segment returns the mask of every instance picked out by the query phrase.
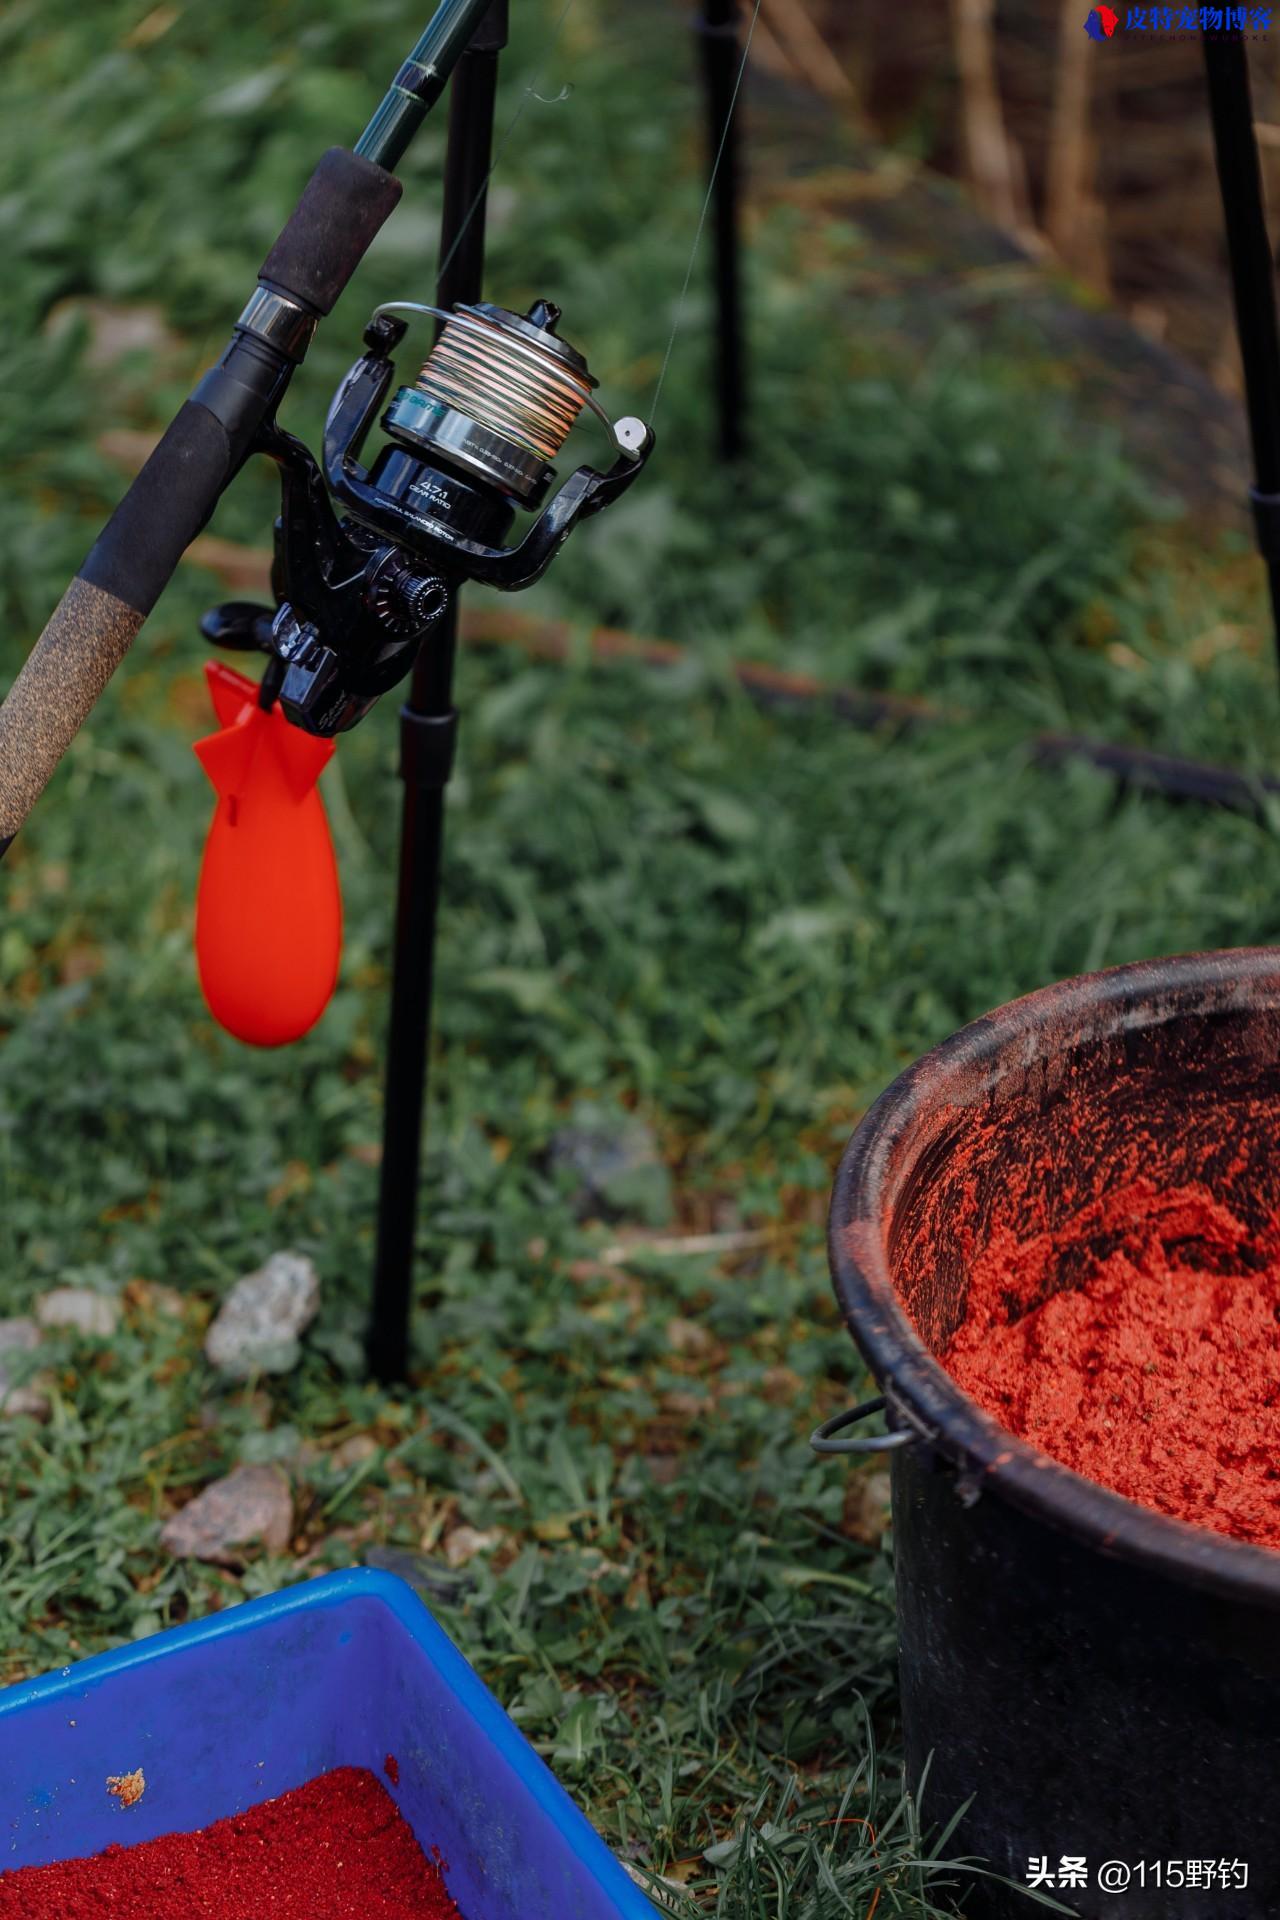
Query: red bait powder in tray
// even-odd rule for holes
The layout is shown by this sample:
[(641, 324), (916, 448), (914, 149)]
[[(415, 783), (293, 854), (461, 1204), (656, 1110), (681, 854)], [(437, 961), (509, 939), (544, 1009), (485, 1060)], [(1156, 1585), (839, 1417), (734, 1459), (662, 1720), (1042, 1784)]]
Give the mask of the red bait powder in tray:
[(424, 1855), (414, 1834), (381, 1784), (366, 1770), (343, 1767), (283, 1795), (193, 1833), (169, 1835), (132, 1846), (114, 1846), (94, 1857), (0, 1873), (0, 1920), (147, 1920), (462, 1920), (445, 1886), (440, 1866)]

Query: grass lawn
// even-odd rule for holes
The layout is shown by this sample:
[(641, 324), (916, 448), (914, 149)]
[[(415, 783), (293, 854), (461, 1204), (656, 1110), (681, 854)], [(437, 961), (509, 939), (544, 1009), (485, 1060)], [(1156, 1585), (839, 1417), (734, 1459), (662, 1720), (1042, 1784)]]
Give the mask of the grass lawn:
[[(408, 1555), (441, 1618), (610, 1841), (678, 1912), (867, 1920), (962, 1911), (963, 1871), (948, 1865), (950, 1807), (904, 1798), (895, 1752), (892, 1570), (878, 1473), (813, 1459), (804, 1437), (863, 1384), (828, 1291), (821, 1232), (833, 1161), (867, 1100), (920, 1051), (991, 1005), (1067, 973), (1146, 955), (1278, 936), (1276, 821), (1174, 808), (1080, 767), (1035, 771), (1022, 743), (1033, 726), (1074, 726), (1256, 767), (1269, 761), (1277, 707), (1255, 562), (1171, 514), (1073, 404), (1070, 368), (948, 329), (921, 350), (880, 293), (871, 332), (858, 303), (876, 271), (855, 221), (815, 223), (763, 181), (752, 224), (753, 464), (731, 480), (711, 464), (706, 312), (697, 275), (658, 414), (659, 453), (627, 501), (579, 535), (525, 610), (683, 641), (680, 670), (536, 664), (505, 648), (462, 657), (463, 741), (450, 818), (412, 1386), (386, 1397), (363, 1379), (398, 804), (394, 699), (341, 745), (327, 783), (349, 913), (342, 985), (320, 1028), (285, 1054), (246, 1052), (209, 1023), (189, 947), (194, 887), (211, 797), (189, 742), (210, 728), (195, 619), (225, 588), (184, 566), (5, 866), (0, 893), (0, 1315), (66, 1282), (121, 1297), (122, 1328), (109, 1342), (55, 1338), (52, 1418), (0, 1421), (0, 1676), (11, 1680), (373, 1553)], [(189, 4), (12, 0), (0, 24), (0, 445), (8, 480), (0, 511), (1, 679), (15, 669), (123, 483), (111, 447), (163, 425), (222, 336), (316, 154), (356, 133), (420, 22), (410, 0)], [(507, 305), (554, 295), (615, 411), (648, 411), (700, 203), (692, 50), (674, 9), (577, 0), (548, 49), (560, 5), (525, 0), (503, 86), (489, 289)], [(309, 438), (377, 300), (430, 297), (443, 116), (412, 151), (404, 204), (329, 323), (288, 404), (287, 423)], [(230, 1387), (203, 1360), (201, 1332), (232, 1280), (282, 1246), (315, 1258), (325, 1303), (293, 1373)], [(280, 1461), (294, 1477), (298, 1516), (291, 1550), (226, 1570), (166, 1557), (156, 1536), (168, 1513), (238, 1461)], [(968, 719), (927, 733), (862, 735), (818, 709), (762, 715), (733, 686), (728, 662), (756, 658), (943, 701)], [(639, 1115), (663, 1158), (609, 1219), (584, 1218), (548, 1144), (585, 1100), (609, 1126)], [(169, 332), (105, 365), (85, 301), (155, 309)], [(250, 472), (217, 513), (216, 535), (261, 547), (274, 511), (270, 475)], [(721, 1259), (645, 1243), (705, 1233), (742, 1236)]]

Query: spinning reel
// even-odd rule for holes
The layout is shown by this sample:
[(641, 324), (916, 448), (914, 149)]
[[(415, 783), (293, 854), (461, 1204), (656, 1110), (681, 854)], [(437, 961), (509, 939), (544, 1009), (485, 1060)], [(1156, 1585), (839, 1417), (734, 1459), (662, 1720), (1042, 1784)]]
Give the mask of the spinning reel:
[[(326, 739), (350, 729), (406, 674), (461, 583), (469, 578), (509, 591), (529, 586), (541, 576), (574, 526), (618, 498), (638, 476), (654, 445), (652, 430), (631, 416), (612, 424), (592, 393), (596, 385), (581, 354), (557, 335), (559, 308), (538, 299), (524, 316), (487, 303), (459, 307), (452, 313), (418, 303), (396, 302), (377, 308), (364, 332), (365, 352), (346, 375), (329, 408), (321, 463), (270, 417), (254, 444), (280, 466), (282, 491), (272, 578), (276, 611), (236, 601), (214, 609), (200, 622), (204, 636), (216, 645), (268, 654), (259, 702), (278, 706), (292, 725)], [(443, 327), (415, 382), (400, 386), (380, 419), (386, 441), (366, 470), (361, 450), (396, 375), (392, 354), (408, 330), (401, 311), (434, 316)], [(579, 466), (547, 502), (555, 471), (551, 463), (584, 406), (606, 425), (617, 455), (606, 471)], [(516, 545), (503, 544), (519, 509), (539, 515)]]

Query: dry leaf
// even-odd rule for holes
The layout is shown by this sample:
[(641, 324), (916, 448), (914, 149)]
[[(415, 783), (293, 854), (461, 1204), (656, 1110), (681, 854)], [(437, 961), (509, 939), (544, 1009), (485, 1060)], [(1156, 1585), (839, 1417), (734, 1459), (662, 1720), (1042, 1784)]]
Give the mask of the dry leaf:
[(845, 1534), (863, 1544), (871, 1546), (878, 1544), (889, 1523), (891, 1482), (888, 1472), (880, 1470), (851, 1473), (846, 1487), (842, 1516), (842, 1529)]
[(502, 1530), (480, 1531), (464, 1523), (452, 1529), (444, 1538), (442, 1548), (446, 1562), (453, 1568), (461, 1567), (479, 1554), (493, 1551), (505, 1537)]
[(116, 1776), (108, 1776), (106, 1783), (108, 1792), (117, 1798), (122, 1808), (126, 1809), (136, 1804), (141, 1798), (145, 1790), (145, 1778), (142, 1768), (137, 1768), (131, 1772)]
[(697, 1322), (678, 1316), (668, 1321), (666, 1331), (668, 1343), (675, 1352), (683, 1354), (706, 1354), (714, 1344), (712, 1336)]
[(295, 1195), (306, 1192), (311, 1185), (312, 1173), (308, 1163), (295, 1159), (287, 1163), (280, 1178), (267, 1193), (266, 1200), (269, 1207), (276, 1208)]

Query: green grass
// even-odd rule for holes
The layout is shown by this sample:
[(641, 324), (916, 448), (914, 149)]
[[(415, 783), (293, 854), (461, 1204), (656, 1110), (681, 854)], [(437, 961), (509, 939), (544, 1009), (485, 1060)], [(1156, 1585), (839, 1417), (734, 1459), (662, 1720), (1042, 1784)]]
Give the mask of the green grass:
[[(0, 1667), (15, 1678), (384, 1548), (419, 1554), (444, 1621), (612, 1842), (680, 1910), (790, 1920), (951, 1913), (964, 1896), (944, 1806), (904, 1797), (896, 1753), (891, 1562), (843, 1468), (808, 1455), (805, 1433), (858, 1391), (859, 1367), (829, 1299), (820, 1228), (834, 1157), (866, 1101), (918, 1052), (990, 1005), (1063, 974), (1153, 953), (1277, 937), (1274, 823), (1172, 808), (1078, 768), (1038, 773), (1020, 745), (1031, 725), (1068, 724), (1263, 766), (1276, 724), (1253, 567), (1167, 520), (1103, 434), (1077, 418), (1064, 371), (948, 333), (922, 354), (885, 321), (866, 331), (845, 289), (868, 260), (855, 226), (824, 232), (779, 205), (753, 229), (753, 466), (732, 483), (709, 461), (706, 312), (696, 286), (660, 409), (660, 453), (627, 502), (579, 534), (528, 608), (682, 639), (691, 655), (679, 672), (538, 666), (502, 651), (463, 657), (461, 766), (452, 791), (412, 1386), (386, 1397), (362, 1379), (397, 814), (393, 701), (341, 746), (330, 787), (349, 912), (343, 981), (323, 1025), (285, 1054), (241, 1050), (203, 1015), (190, 956), (191, 900), (210, 797), (188, 742), (206, 727), (194, 620), (219, 589), (194, 567), (176, 580), (3, 870), (0, 959), (0, 1313), (68, 1280), (124, 1295), (125, 1325), (108, 1345), (59, 1341), (53, 1420), (0, 1423)], [(417, 22), (407, 3), (186, 7), (15, 1), (0, 25), (0, 318), (3, 670), (15, 668), (122, 482), (94, 443), (104, 429), (160, 425), (220, 337), (315, 153), (357, 129)], [(580, 0), (548, 55), (552, 6), (523, 7), (499, 122), (525, 107), (495, 180), (490, 289), (503, 300), (553, 293), (618, 411), (648, 406), (700, 201), (688, 44), (667, 12)], [(764, 1242), (728, 1259), (602, 1258), (620, 1226), (578, 1220), (547, 1143), (582, 1095), (647, 1117), (676, 1180), (676, 1231), (760, 1229)], [(229, 1389), (202, 1362), (200, 1329), (233, 1278), (285, 1244), (315, 1255), (325, 1307), (294, 1375)], [(171, 1507), (238, 1459), (286, 1460), (300, 1495), (294, 1550), (229, 1573), (165, 1559), (155, 1535)], [(288, 420), (310, 436), (375, 300), (429, 297), (442, 120), (408, 166), (406, 201), (300, 378)], [(970, 722), (912, 738), (852, 733), (819, 711), (761, 716), (732, 686), (730, 658), (759, 657), (943, 700)], [(180, 341), (169, 357), (93, 372), (68, 301), (88, 296), (162, 305)], [(218, 532), (262, 545), (273, 506), (268, 477), (248, 473), (218, 514)], [(456, 1568), (445, 1550), (460, 1525), (490, 1537)], [(144, 1282), (177, 1286), (184, 1316), (159, 1312)], [(377, 1451), (343, 1467), (333, 1452), (360, 1433)]]

